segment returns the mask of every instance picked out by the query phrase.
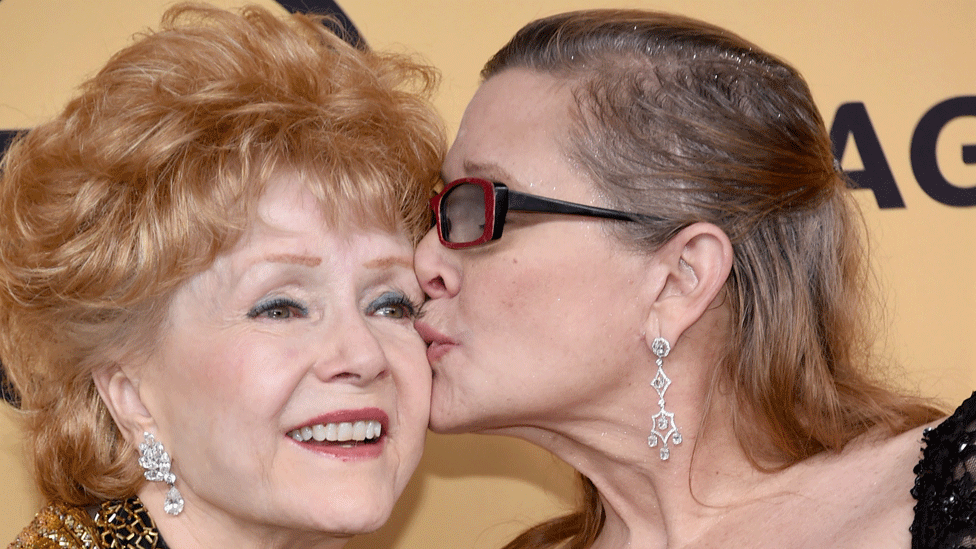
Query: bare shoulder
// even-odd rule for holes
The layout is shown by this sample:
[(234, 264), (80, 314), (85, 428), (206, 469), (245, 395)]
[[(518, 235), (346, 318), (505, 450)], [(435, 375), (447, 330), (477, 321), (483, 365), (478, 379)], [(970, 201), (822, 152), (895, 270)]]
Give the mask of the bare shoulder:
[(909, 549), (911, 545), (910, 527), (913, 523), (915, 502), (911, 494), (915, 479), (914, 469), (921, 457), (923, 431), (926, 425), (895, 436), (867, 435), (850, 443), (843, 451), (818, 455), (769, 476), (751, 499), (728, 515), (720, 527), (721, 539), (739, 539), (743, 548), (790, 547), (844, 549)]
[[(961, 492), (954, 483), (951, 494), (939, 501), (935, 520), (925, 519), (921, 524), (934, 536), (930, 547), (971, 547), (976, 535), (976, 440), (976, 397), (976, 393), (956, 413), (894, 436), (874, 431), (852, 441), (843, 451), (823, 453), (763, 478), (750, 498), (743, 500), (719, 527), (725, 538), (743, 540), (739, 546), (752, 548), (785, 547), (856, 549), (867, 547), (882, 549), (910, 549), (912, 542), (911, 528), (916, 519), (916, 504), (923, 519), (925, 504), (917, 502), (912, 492), (916, 485), (916, 466), (920, 467), (922, 485), (933, 451), (941, 460), (954, 464), (948, 482), (958, 482), (963, 474), (966, 487)], [(940, 477), (928, 483), (938, 489), (946, 479)], [(946, 544), (942, 541), (945, 536), (964, 543)], [(954, 520), (952, 527), (947, 529), (943, 514)], [(946, 511), (945, 502), (956, 506), (963, 508)]]
[(841, 452), (821, 454), (808, 459), (774, 475), (762, 503), (749, 509), (757, 520), (760, 516), (769, 525), (765, 532), (775, 531), (787, 533), (782, 539), (762, 540), (753, 547), (784, 546), (815, 548), (858, 549), (866, 547), (881, 549), (909, 549), (911, 545), (910, 527), (914, 516), (914, 499), (910, 493), (914, 483), (914, 468), (921, 456), (923, 426), (895, 436), (883, 436), (871, 433), (853, 441)]
[(835, 522), (824, 522), (836, 526), (828, 528), (832, 547), (862, 547), (908, 549), (911, 545), (910, 527), (914, 517), (915, 501), (911, 494), (915, 479), (914, 468), (922, 457), (923, 433), (927, 424), (898, 435), (885, 437), (870, 433), (852, 442), (840, 453), (819, 456), (799, 465), (800, 482), (811, 502), (823, 504)]

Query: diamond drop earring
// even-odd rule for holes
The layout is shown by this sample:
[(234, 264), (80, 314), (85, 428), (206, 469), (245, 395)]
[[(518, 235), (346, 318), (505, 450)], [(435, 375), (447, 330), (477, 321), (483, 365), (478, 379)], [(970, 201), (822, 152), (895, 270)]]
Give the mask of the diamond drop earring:
[(165, 513), (176, 516), (182, 512), (184, 505), (184, 501), (181, 494), (175, 486), (176, 476), (170, 471), (171, 463), (171, 458), (164, 448), (161, 442), (156, 441), (151, 433), (144, 431), (144, 442), (139, 445), (140, 454), (139, 463), (145, 470), (144, 475), (147, 480), (164, 482), (170, 486), (164, 504)]
[(675, 446), (682, 442), (682, 437), (676, 426), (673, 413), (666, 411), (665, 406), (665, 394), (671, 382), (663, 370), (663, 359), (670, 353), (670, 343), (664, 337), (657, 337), (652, 341), (651, 348), (656, 357), (657, 372), (651, 383), (659, 396), (658, 404), (661, 409), (652, 417), (653, 425), (648, 441), (649, 447), (657, 447), (660, 441), (661, 446), (659, 455), (662, 461), (670, 459), (670, 449), (668, 445), (669, 438)]

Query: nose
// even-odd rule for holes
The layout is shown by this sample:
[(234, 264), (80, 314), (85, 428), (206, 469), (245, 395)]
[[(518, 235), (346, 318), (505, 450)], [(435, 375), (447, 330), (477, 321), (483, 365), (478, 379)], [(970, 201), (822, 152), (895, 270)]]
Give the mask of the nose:
[(461, 274), (460, 269), (456, 262), (452, 261), (456, 255), (440, 243), (436, 228), (429, 231), (419, 243), (415, 253), (414, 265), (418, 280), (425, 293), (432, 299), (451, 297), (459, 292)]
[(329, 328), (318, 332), (322, 354), (314, 367), (315, 375), (323, 381), (348, 383), (359, 386), (365, 386), (377, 379), (382, 377), (390, 370), (389, 361), (380, 342), (368, 324), (366, 319), (353, 311), (332, 323)]

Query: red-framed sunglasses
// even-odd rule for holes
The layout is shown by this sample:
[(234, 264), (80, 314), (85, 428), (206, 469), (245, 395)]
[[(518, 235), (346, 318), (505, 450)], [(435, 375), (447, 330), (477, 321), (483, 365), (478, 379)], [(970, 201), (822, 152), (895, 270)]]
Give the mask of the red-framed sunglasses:
[(627, 221), (638, 221), (652, 217), (643, 215), (596, 207), (513, 191), (504, 184), (477, 178), (463, 178), (451, 182), (437, 195), (431, 198), (430, 202), (441, 243), (446, 247), (456, 249), (478, 246), (501, 237), (507, 212), (513, 211), (553, 213), (584, 216)]

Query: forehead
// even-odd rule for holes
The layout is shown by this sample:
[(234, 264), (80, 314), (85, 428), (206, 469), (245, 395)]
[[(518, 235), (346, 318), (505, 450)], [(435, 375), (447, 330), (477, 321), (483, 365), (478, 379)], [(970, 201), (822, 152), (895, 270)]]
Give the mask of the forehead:
[(486, 80), (478, 90), (469, 105), (468, 110), (478, 112), (488, 112), (495, 116), (503, 113), (514, 119), (537, 118), (544, 118), (554, 109), (564, 114), (571, 96), (570, 89), (565, 80), (543, 73), (527, 69), (516, 68), (506, 70)]
[(257, 203), (257, 219), (259, 223), (273, 227), (300, 229), (319, 225), (324, 222), (324, 205), (317, 199), (308, 186), (296, 173), (286, 172), (271, 179)]
[(234, 246), (218, 257), (198, 279), (231, 287), (230, 283), (256, 266), (273, 264), (289, 270), (320, 269), (336, 274), (351, 273), (360, 269), (373, 270), (387, 270), (401, 267), (412, 271), (412, 246), (404, 229), (388, 230), (365, 221), (355, 213), (342, 209), (329, 215), (325, 210), (329, 205), (324, 203), (298, 178), (287, 176), (272, 181), (256, 205), (255, 216)]
[[(565, 161), (564, 148), (570, 128), (572, 97), (571, 90), (565, 82), (544, 74), (523, 69), (509, 69), (494, 76), (484, 82), (467, 107), (456, 139), (445, 161), (446, 175), (453, 178), (465, 174), (504, 180), (516, 171), (531, 178), (533, 172), (553, 163)], [(494, 168), (505, 173), (500, 174), (490, 173)]]
[(406, 230), (401, 226), (391, 229), (376, 220), (360, 214), (354, 207), (332, 204), (329, 196), (324, 201), (313, 192), (315, 182), (309, 183), (298, 175), (287, 173), (270, 179), (264, 192), (255, 205), (253, 216), (238, 240), (211, 267), (210, 271), (220, 271), (225, 275), (246, 270), (252, 265), (260, 262), (311, 268), (322, 266), (331, 269), (368, 265), (370, 269), (377, 268), (377, 260), (395, 257), (402, 263), (402, 258), (412, 258), (412, 246)]
[(312, 230), (383, 232), (406, 234), (395, 219), (396, 213), (388, 202), (390, 197), (383, 192), (392, 193), (388, 185), (372, 183), (361, 183), (362, 187), (373, 187), (377, 192), (364, 192), (351, 196), (332, 187), (344, 188), (352, 186), (318, 179), (314, 176), (305, 176), (292, 172), (282, 172), (270, 178), (261, 195), (257, 198), (248, 232), (265, 229), (305, 232)]

